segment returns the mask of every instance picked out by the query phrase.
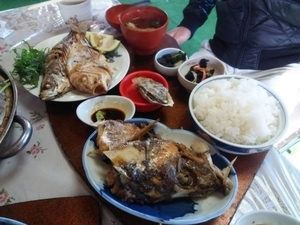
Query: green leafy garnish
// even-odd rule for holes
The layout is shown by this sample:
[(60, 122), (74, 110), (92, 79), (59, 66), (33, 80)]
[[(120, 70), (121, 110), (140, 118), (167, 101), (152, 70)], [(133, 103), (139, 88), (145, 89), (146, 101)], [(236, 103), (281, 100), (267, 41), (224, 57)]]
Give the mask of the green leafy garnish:
[(7, 79), (8, 80), (4, 80), (0, 81), (0, 93), (4, 92), (7, 87), (11, 85), (10, 81)]
[(28, 42), (24, 41), (23, 42), (27, 45), (28, 49), (13, 49), (13, 51), (16, 55), (13, 66), (14, 68), (12, 72), (11, 71), (12, 76), (22, 84), (31, 86), (33, 88), (37, 87), (40, 75), (42, 75), (45, 67), (45, 62), (46, 56), (48, 52), (48, 49), (39, 50), (32, 47)]
[(156, 28), (158, 28), (162, 26), (160, 21), (158, 20), (155, 20), (151, 21), (151, 27)]

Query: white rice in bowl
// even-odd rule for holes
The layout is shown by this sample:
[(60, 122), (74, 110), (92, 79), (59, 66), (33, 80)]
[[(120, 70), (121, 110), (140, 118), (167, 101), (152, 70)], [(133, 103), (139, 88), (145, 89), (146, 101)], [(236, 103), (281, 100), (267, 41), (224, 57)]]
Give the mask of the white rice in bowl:
[(278, 101), (256, 82), (248, 79), (241, 79), (232, 78), (228, 79), (220, 79), (212, 81), (199, 88), (195, 93), (193, 99), (193, 111), (195, 116), (204, 127), (211, 133), (218, 137), (233, 143), (245, 145), (257, 145), (265, 143), (273, 137), (276, 133), (279, 122), (279, 117), (280, 111)]

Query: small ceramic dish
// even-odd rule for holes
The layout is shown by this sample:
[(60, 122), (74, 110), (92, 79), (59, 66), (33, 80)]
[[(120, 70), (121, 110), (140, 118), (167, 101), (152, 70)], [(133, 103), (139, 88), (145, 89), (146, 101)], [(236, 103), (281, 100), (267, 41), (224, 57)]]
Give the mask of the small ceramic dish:
[(86, 1), (78, 0), (74, 0), (70, 1), (64, 0), (62, 0), (57, 2), (57, 5), (59, 9), (59, 11), (61, 15), (64, 20), (64, 22), (66, 22), (72, 17), (76, 16), (76, 19), (80, 22), (87, 21), (91, 21), (92, 19), (92, 5), (91, 0), (84, 0)]
[(235, 225), (244, 225), (248, 224), (255, 225), (300, 225), (300, 221), (296, 219), (289, 215), (281, 213), (275, 211), (261, 210), (257, 210), (245, 214), (240, 217), (236, 222)]
[(105, 14), (105, 18), (110, 26), (114, 28), (119, 31), (121, 31), (119, 18), (121, 13), (130, 7), (134, 6), (133, 5), (127, 4), (120, 4), (112, 6), (106, 10)]
[[(191, 58), (182, 63), (178, 69), (178, 79), (181, 85), (190, 93), (199, 82), (195, 81), (191, 81), (189, 80), (185, 77), (189, 71), (191, 67), (192, 66), (197, 64), (203, 59), (209, 60), (207, 62), (207, 69), (209, 70), (213, 69), (214, 71), (213, 76), (226, 74), (225, 73), (225, 67), (223, 63), (221, 61), (214, 57), (206, 55), (202, 55), (194, 58)], [(195, 74), (195, 78), (196, 80), (196, 76)]]
[(101, 114), (103, 115), (104, 119), (117, 119), (126, 120), (130, 119), (134, 116), (135, 112), (135, 106), (133, 102), (128, 98), (122, 96), (114, 95), (103, 95), (105, 96), (100, 96), (88, 99), (79, 104), (76, 111), (77, 117), (83, 122), (88, 125), (96, 128), (100, 122), (97, 118), (96, 114), (101, 110)]
[(136, 109), (136, 111), (141, 112), (148, 112), (153, 111), (161, 107), (161, 105), (159, 104), (154, 104), (149, 102), (140, 94), (135, 85), (132, 81), (133, 78), (138, 77), (145, 77), (150, 78), (157, 82), (159, 82), (164, 85), (167, 89), (169, 88), (168, 83), (165, 78), (161, 75), (155, 72), (151, 71), (144, 70), (142, 71), (138, 71), (131, 73), (124, 77), (122, 81), (120, 83), (119, 90), (121, 95), (128, 98), (132, 100), (135, 105)]
[[(157, 52), (154, 59), (154, 65), (157, 71), (161, 74), (165, 76), (177, 76), (179, 66), (185, 61), (189, 58), (188, 57), (184, 51), (178, 48), (164, 48)], [(174, 61), (178, 62), (177, 61), (175, 57), (178, 52), (181, 55), (177, 55), (180, 57), (177, 57), (181, 63), (180, 62), (174, 66), (166, 66), (160, 63), (160, 59), (161, 59), (167, 55), (169, 54), (173, 55)], [(184, 58), (182, 61), (181, 56), (184, 56)]]

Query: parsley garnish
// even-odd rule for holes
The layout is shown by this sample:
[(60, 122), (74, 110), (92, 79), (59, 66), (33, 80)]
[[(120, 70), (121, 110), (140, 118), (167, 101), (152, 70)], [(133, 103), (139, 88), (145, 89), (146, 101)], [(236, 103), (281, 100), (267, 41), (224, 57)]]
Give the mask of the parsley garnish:
[(28, 42), (25, 41), (23, 42), (27, 45), (28, 49), (13, 49), (13, 51), (16, 55), (13, 66), (14, 68), (12, 72), (11, 71), (12, 76), (22, 84), (25, 85), (29, 85), (33, 88), (37, 87), (39, 80), (40, 75), (42, 75), (44, 71), (45, 66), (45, 62), (46, 56), (48, 52), (48, 49), (39, 50), (32, 47)]

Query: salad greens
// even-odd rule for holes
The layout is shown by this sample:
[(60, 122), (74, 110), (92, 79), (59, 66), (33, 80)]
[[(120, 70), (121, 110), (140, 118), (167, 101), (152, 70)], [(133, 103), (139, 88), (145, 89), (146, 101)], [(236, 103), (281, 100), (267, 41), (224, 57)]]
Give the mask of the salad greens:
[(32, 47), (28, 42), (24, 41), (23, 41), (27, 46), (28, 49), (13, 49), (13, 51), (16, 55), (13, 66), (14, 67), (12, 73), (11, 71), (12, 76), (22, 84), (32, 86), (32, 89), (33, 88), (37, 87), (39, 80), (40, 75), (42, 75), (45, 67), (45, 61), (48, 51), (48, 49), (39, 50)]

